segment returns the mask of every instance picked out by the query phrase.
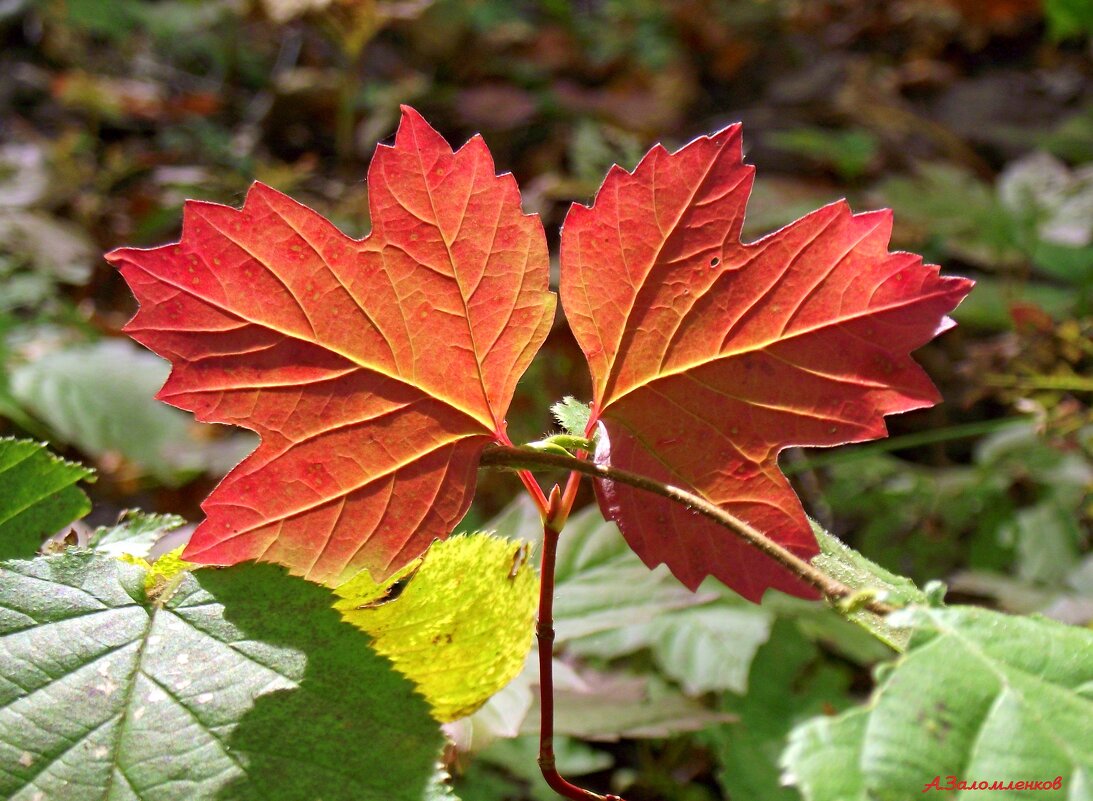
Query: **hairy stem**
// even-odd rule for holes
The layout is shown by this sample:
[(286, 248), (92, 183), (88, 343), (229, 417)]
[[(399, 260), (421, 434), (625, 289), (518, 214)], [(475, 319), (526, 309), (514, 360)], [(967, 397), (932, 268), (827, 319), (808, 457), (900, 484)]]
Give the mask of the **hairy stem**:
[(554, 727), (553, 648), (555, 633), (553, 627), (553, 599), (555, 584), (555, 565), (559, 532), (548, 524), (544, 524), (544, 529), (539, 606), (536, 633), (538, 644), (540, 699), (540, 744), (538, 762), (543, 776), (549, 786), (562, 797), (576, 801), (623, 801), (615, 795), (603, 796), (573, 785), (562, 777), (557, 770), (553, 745)]
[[(505, 446), (486, 449), (482, 455), (481, 466), (513, 469), (548, 468), (559, 468), (625, 484), (657, 494), (691, 508), (719, 524), (793, 573), (833, 602), (855, 595), (855, 590), (829, 575), (767, 537), (763, 533), (721, 508), (701, 497), (685, 490), (641, 475), (572, 457)], [(890, 604), (870, 598), (863, 606), (876, 614), (885, 615), (896, 610)]]

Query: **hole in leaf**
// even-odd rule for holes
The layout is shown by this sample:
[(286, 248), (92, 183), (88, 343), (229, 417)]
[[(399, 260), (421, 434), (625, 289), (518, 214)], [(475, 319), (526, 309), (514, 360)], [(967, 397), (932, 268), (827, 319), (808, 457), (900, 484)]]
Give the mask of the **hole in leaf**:
[(719, 257), (713, 257), (710, 261), (710, 267), (715, 268), (719, 265), (721, 261)]

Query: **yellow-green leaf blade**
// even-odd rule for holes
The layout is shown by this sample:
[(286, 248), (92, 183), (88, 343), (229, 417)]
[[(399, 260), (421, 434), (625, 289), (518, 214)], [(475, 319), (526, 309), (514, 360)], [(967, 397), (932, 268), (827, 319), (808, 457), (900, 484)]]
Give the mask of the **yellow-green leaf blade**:
[(528, 559), (528, 544), (482, 534), (470, 534), (435, 543), (423, 558), (381, 586), (364, 574), (335, 589), (340, 599), (336, 605), (345, 620), (374, 636), (375, 650), (388, 657), (401, 673), (411, 679), (429, 702), (437, 719), (448, 722), (472, 713), (518, 674), (530, 649), (538, 586), (537, 576)]

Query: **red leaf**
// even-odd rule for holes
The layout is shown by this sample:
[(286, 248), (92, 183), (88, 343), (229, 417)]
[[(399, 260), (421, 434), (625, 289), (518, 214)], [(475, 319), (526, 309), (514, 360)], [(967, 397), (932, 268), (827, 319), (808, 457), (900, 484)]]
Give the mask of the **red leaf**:
[[(915, 255), (888, 252), (891, 212), (852, 215), (844, 202), (832, 204), (753, 244), (738, 241), (754, 170), (742, 164), (739, 124), (670, 154), (657, 145), (631, 174), (613, 167), (590, 208), (574, 204), (564, 224), (561, 249), (561, 295), (567, 318), (591, 366), (594, 388), (593, 419), (604, 424), (596, 460), (692, 490), (744, 520), (807, 560), (819, 550), (801, 506), (776, 462), (785, 446), (828, 446), (885, 437), (884, 415), (929, 406), (940, 400), (932, 383), (908, 354), (952, 324), (945, 315), (971, 290), (968, 279), (945, 278)], [(672, 503), (621, 484), (598, 481), (597, 492), (603, 513), (617, 522), (630, 545), (650, 567), (663, 561), (691, 589), (711, 574), (754, 602), (771, 586), (807, 598), (816, 593), (783, 568), (706, 519)]]
[(415, 111), (405, 108), (394, 146), (378, 148), (367, 176), (373, 232), (361, 241), (350, 239), (313, 211), (260, 184), (254, 184), (241, 211), (209, 203), (187, 202), (181, 242), (149, 250), (122, 249), (110, 253), (142, 305), (126, 329), (133, 337), (172, 362), (175, 369), (157, 397), (194, 413), (199, 420), (244, 426), (261, 434), (259, 449), (233, 470), (202, 505), (208, 517), (197, 529), (183, 558), (203, 563), (230, 564), (253, 558), (279, 562), (315, 580), (328, 582), (367, 567), (379, 580), (418, 556), (434, 538), (445, 538), (466, 511), (474, 489), (478, 455), (490, 441), (507, 442), (504, 419), (516, 382), (545, 338), (553, 317), (555, 297), (548, 291), (548, 255), (539, 218), (521, 213), (519, 191), (511, 174), (498, 177), (485, 143), (477, 136), (455, 153)]

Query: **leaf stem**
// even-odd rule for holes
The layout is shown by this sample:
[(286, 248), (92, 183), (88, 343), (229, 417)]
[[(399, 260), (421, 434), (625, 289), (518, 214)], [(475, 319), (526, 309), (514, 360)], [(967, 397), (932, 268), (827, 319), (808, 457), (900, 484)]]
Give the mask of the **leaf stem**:
[(540, 744), (538, 762), (543, 776), (550, 788), (563, 797), (575, 801), (624, 801), (616, 795), (603, 796), (572, 784), (562, 777), (557, 769), (553, 745), (554, 729), (553, 649), (555, 637), (553, 622), (553, 599), (555, 587), (555, 566), (559, 532), (548, 523), (544, 523), (544, 529), (539, 606), (536, 633), (538, 645), (540, 700)]
[[(567, 479), (562, 498), (562, 507), (567, 518), (572, 509), (576, 496), (581, 476), (581, 472), (571, 471)], [(578, 459), (585, 459), (585, 451), (577, 451), (575, 455)]]
[(545, 518), (548, 508), (548, 501), (541, 487), (533, 475), (529, 470), (518, 470), (517, 474), (534, 501), (541, 515)]
[[(542, 519), (546, 522), (549, 504), (546, 496), (537, 480), (529, 470), (519, 468), (516, 473), (536, 505)], [(515, 450), (502, 425), (499, 429), (496, 442), (499, 446)]]
[[(485, 467), (499, 467), (525, 470), (536, 467), (565, 469), (603, 479), (630, 485), (659, 495), (691, 508), (727, 529), (749, 545), (757, 549), (816, 589), (831, 601), (838, 601), (856, 594), (854, 590), (780, 545), (747, 523), (707, 500), (686, 490), (643, 476), (606, 465), (601, 465), (577, 458), (504, 446), (484, 450), (480, 464)], [(895, 611), (895, 606), (870, 598), (863, 606), (878, 615), (885, 615)]]

